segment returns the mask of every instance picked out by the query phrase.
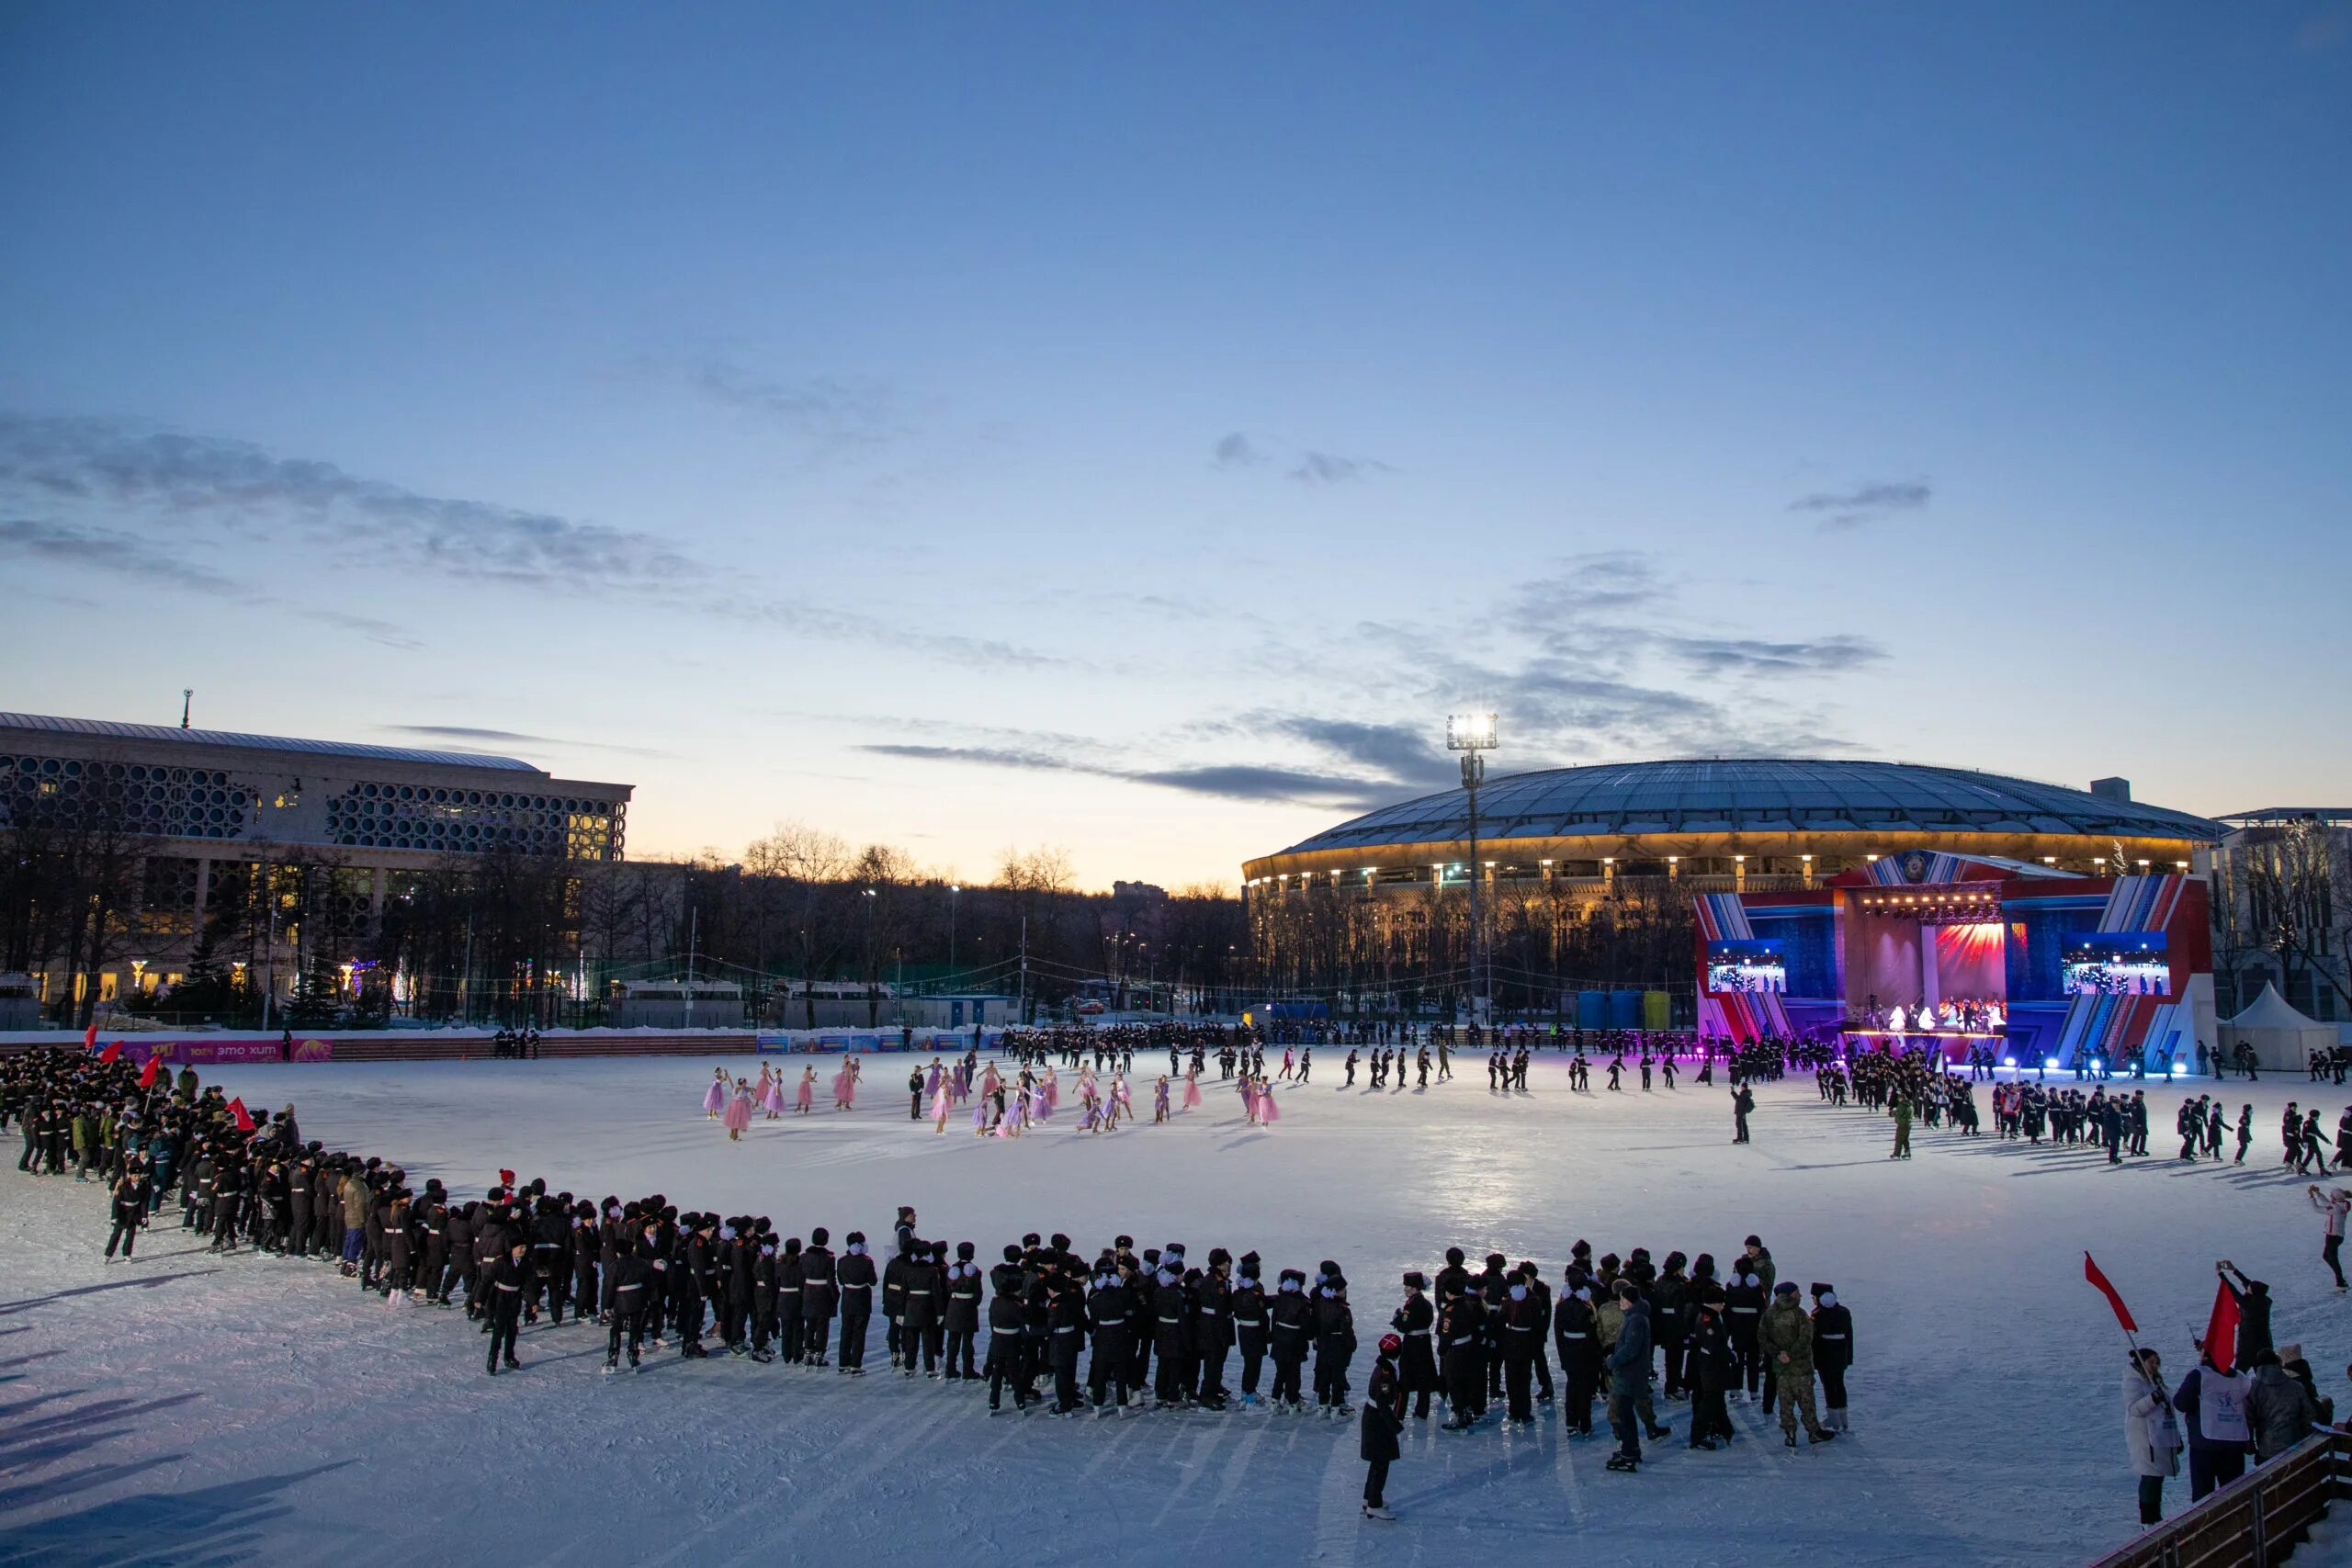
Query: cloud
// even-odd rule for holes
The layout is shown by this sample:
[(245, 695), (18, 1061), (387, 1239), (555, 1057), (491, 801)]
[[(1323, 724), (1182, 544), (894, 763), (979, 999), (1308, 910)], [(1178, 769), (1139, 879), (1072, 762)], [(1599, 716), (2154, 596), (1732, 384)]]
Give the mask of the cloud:
[(668, 544), (650, 535), (484, 502), (436, 496), (349, 474), (330, 462), (279, 457), (250, 443), (175, 434), (107, 420), (0, 415), (0, 488), (151, 510), (173, 519), (200, 518), (232, 529), (285, 525), (322, 544), (347, 548), (356, 536), (397, 563), (455, 577), (553, 587), (632, 588), (682, 581), (693, 575), (690, 563)]
[(1269, 458), (1241, 432), (1231, 432), (1218, 440), (1214, 448), (1214, 466), (1225, 468), (1253, 467), (1266, 462)]
[(1369, 474), (1390, 472), (1389, 465), (1375, 459), (1346, 457), (1317, 451), (1306, 451), (1289, 473), (1290, 479), (1309, 484), (1336, 484), (1349, 482)]
[(1392, 471), (1390, 465), (1374, 458), (1344, 456), (1324, 451), (1296, 447), (1272, 437), (1254, 437), (1236, 430), (1216, 440), (1212, 451), (1212, 467), (1235, 472), (1279, 463), (1289, 479), (1308, 485), (1341, 485), (1370, 475)]
[(1378, 773), (1385, 781), (1406, 786), (1441, 788), (1457, 775), (1455, 767), (1424, 728), (1402, 723), (1371, 723), (1298, 715), (1272, 722), (1273, 728)]
[(547, 737), (499, 728), (447, 725), (394, 725), (378, 726), (384, 733), (458, 742), (469, 747), (480, 745), (534, 745), (601, 751), (650, 758), (666, 758), (673, 754), (654, 749)]
[[(892, 648), (953, 663), (1000, 668), (1051, 666), (1063, 660), (1004, 640), (915, 630), (886, 618), (775, 599), (713, 596), (708, 585), (722, 577), (654, 535), (479, 501), (439, 497), (347, 473), (332, 463), (277, 457), (250, 443), (171, 434), (112, 420), (0, 415), (0, 494), (138, 511), (157, 526), (200, 525), (232, 536), (285, 527), (316, 547), (347, 554), (356, 543), (391, 568), (555, 592), (626, 595), (659, 607), (764, 626), (793, 636)], [(0, 548), (45, 558), (118, 567), (127, 558), (164, 571), (156, 545), (125, 532), (18, 518)], [(179, 586), (254, 603), (276, 603), (191, 561), (168, 567)], [(342, 610), (293, 609), (292, 614), (360, 632), (390, 646), (417, 646), (387, 624)]]
[(956, 762), (1026, 771), (1062, 773), (1119, 780), (1226, 798), (1264, 802), (1303, 802), (1319, 804), (1362, 804), (1375, 787), (1362, 780), (1265, 765), (1227, 764), (1154, 768), (1127, 768), (1091, 762), (1039, 750), (993, 747), (869, 742), (856, 749), (870, 754), (928, 761)]
[(139, 589), (176, 590), (290, 615), (356, 633), (383, 646), (411, 650), (422, 645), (392, 623), (349, 612), (293, 604), (205, 567), (174, 557), (149, 539), (110, 529), (19, 517), (0, 518), (0, 559), (12, 556), (54, 564), (105, 570), (112, 577), (127, 573)]
[(1822, 531), (1851, 530), (1897, 514), (1925, 510), (1932, 497), (1931, 481), (1920, 480), (1864, 482), (1843, 491), (1814, 492), (1795, 499), (1786, 510), (1820, 515)]
[(1705, 675), (1804, 675), (1844, 672), (1886, 659), (1885, 649), (1871, 640), (1846, 634), (1808, 641), (1775, 641), (1733, 638), (1661, 637), (1659, 643), (1671, 658)]
[(771, 417), (827, 446), (859, 447), (875, 446), (912, 433), (888, 389), (879, 382), (821, 376), (792, 380), (764, 377), (729, 361), (711, 358), (688, 367), (687, 384), (706, 399), (724, 406)]

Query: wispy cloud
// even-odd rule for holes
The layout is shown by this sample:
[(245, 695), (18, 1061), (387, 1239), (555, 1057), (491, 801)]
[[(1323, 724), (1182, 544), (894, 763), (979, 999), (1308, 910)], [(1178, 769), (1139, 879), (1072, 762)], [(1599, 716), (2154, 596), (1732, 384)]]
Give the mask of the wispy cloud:
[(0, 490), (152, 510), (179, 519), (198, 518), (228, 527), (289, 526), (324, 543), (345, 547), (359, 538), (389, 562), (457, 577), (545, 586), (630, 587), (682, 581), (693, 575), (687, 559), (666, 542), (646, 534), (478, 501), (437, 496), (350, 474), (331, 462), (280, 457), (249, 443), (183, 434), (106, 420), (0, 415)]
[(706, 399), (723, 406), (768, 417), (822, 445), (845, 446), (874, 446), (911, 434), (911, 423), (887, 386), (877, 381), (827, 376), (789, 378), (763, 375), (735, 362), (708, 358), (686, 367), (686, 384)]
[(1392, 470), (1389, 464), (1376, 459), (1295, 446), (1280, 439), (1234, 431), (1220, 437), (1212, 447), (1211, 466), (1221, 470), (1238, 471), (1279, 466), (1289, 479), (1308, 485), (1338, 485)]
[(258, 608), (355, 633), (382, 646), (412, 650), (422, 645), (397, 626), (379, 618), (345, 611), (289, 604), (211, 569), (175, 556), (153, 541), (117, 530), (22, 517), (0, 518), (0, 557), (104, 570), (111, 577), (135, 582), (141, 590), (177, 591)]
[(1916, 480), (1863, 482), (1843, 491), (1813, 492), (1792, 501), (1787, 511), (1819, 515), (1822, 531), (1849, 530), (1900, 514), (1924, 511), (1933, 496), (1930, 480)]
[[(881, 616), (771, 597), (714, 595), (708, 585), (724, 578), (668, 541), (647, 533), (473, 500), (442, 497), (350, 474), (331, 462), (278, 457), (249, 443), (176, 434), (117, 421), (0, 415), (0, 501), (38, 502), (9, 522), (0, 549), (42, 559), (119, 565), (130, 559), (162, 571), (165, 548), (126, 531), (30, 516), (57, 507), (134, 513), (158, 531), (203, 526), (224, 537), (284, 530), (317, 548), (345, 553), (361, 547), (379, 566), (554, 593), (628, 597), (649, 606), (762, 626), (793, 637), (888, 648), (943, 661), (995, 668), (1040, 668), (1061, 660), (1007, 640), (931, 631)], [(277, 603), (192, 561), (176, 561), (168, 574), (182, 588), (254, 603)], [(417, 646), (387, 623), (346, 611), (301, 608), (292, 612), (397, 647)]]
[(1885, 649), (1871, 640), (1848, 634), (1811, 640), (1778, 641), (1756, 639), (1672, 637), (1659, 638), (1659, 644), (1674, 660), (1705, 675), (1806, 675), (1845, 672), (1885, 660)]
[(667, 758), (673, 754), (657, 749), (555, 738), (499, 728), (448, 725), (393, 725), (378, 726), (383, 733), (455, 742), (464, 747), (525, 745), (601, 751), (648, 758)]
[(1095, 776), (1237, 800), (1347, 806), (1364, 804), (1377, 792), (1364, 781), (1269, 765), (1228, 764), (1153, 767), (1118, 767), (1043, 750), (907, 743), (868, 743), (856, 748), (869, 754), (905, 759)]

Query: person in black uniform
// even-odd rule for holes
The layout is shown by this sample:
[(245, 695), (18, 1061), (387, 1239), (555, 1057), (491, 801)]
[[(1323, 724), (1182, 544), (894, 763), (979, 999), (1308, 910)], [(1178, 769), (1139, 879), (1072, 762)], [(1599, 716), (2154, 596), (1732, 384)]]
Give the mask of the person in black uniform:
[(1363, 1509), (1365, 1518), (1386, 1521), (1395, 1517), (1385, 1505), (1385, 1486), (1391, 1463), (1400, 1457), (1399, 1437), (1407, 1392), (1399, 1373), (1398, 1355), (1405, 1342), (1396, 1333), (1385, 1334), (1377, 1343), (1378, 1356), (1369, 1382), (1361, 1419), (1360, 1455), (1368, 1464)]
[(1222, 1247), (1210, 1251), (1208, 1271), (1202, 1280), (1194, 1299), (1195, 1321), (1193, 1347), (1198, 1367), (1193, 1396), (1204, 1408), (1223, 1410), (1227, 1403), (1227, 1392), (1222, 1381), (1226, 1357), (1235, 1337), (1231, 1322), (1232, 1292), (1227, 1277), (1231, 1255)]
[(1734, 1436), (1725, 1404), (1725, 1393), (1736, 1383), (1739, 1375), (1737, 1359), (1732, 1347), (1723, 1290), (1711, 1280), (1694, 1281), (1690, 1291), (1685, 1382), (1692, 1402), (1690, 1447), (1712, 1450)]
[(632, 1371), (638, 1370), (648, 1307), (659, 1290), (663, 1262), (655, 1254), (659, 1226), (648, 1225), (639, 1237), (641, 1245), (617, 1250), (609, 1275), (612, 1292), (605, 1372), (614, 1373), (625, 1341)]
[(827, 1364), (828, 1339), (837, 1297), (835, 1258), (827, 1246), (829, 1233), (824, 1226), (811, 1229), (808, 1244), (800, 1256), (801, 1298), (800, 1305), (804, 1332), (804, 1363), (820, 1368)]
[(939, 1361), (942, 1344), (942, 1320), (946, 1296), (944, 1243), (916, 1242), (910, 1258), (902, 1303), (901, 1335), (902, 1371), (908, 1377), (915, 1376), (917, 1357), (920, 1351), (924, 1375), (933, 1379), (940, 1377)]
[(1432, 1343), (1435, 1312), (1425, 1292), (1426, 1279), (1419, 1270), (1405, 1273), (1401, 1279), (1407, 1296), (1392, 1316), (1391, 1329), (1400, 1342), (1397, 1370), (1400, 1413), (1404, 1397), (1410, 1396), (1414, 1400), (1413, 1418), (1428, 1419), (1431, 1394), (1439, 1391), (1440, 1382)]
[(1513, 1426), (1532, 1425), (1532, 1376), (1533, 1359), (1542, 1344), (1544, 1331), (1541, 1310), (1523, 1273), (1515, 1273), (1509, 1283), (1499, 1317), (1498, 1334), (1507, 1397), (1507, 1421)]
[(840, 1293), (841, 1321), (840, 1371), (846, 1375), (862, 1376), (866, 1337), (873, 1310), (877, 1272), (867, 1252), (864, 1233), (854, 1231), (846, 1236), (846, 1252), (837, 1264), (835, 1281)]
[(112, 1197), (112, 1230), (105, 1250), (106, 1260), (112, 1261), (119, 1244), (126, 1261), (131, 1258), (137, 1232), (147, 1221), (147, 1196), (144, 1177), (128, 1172), (116, 1182)]
[(956, 1244), (956, 1259), (947, 1270), (947, 1303), (943, 1315), (945, 1334), (944, 1378), (953, 1381), (977, 1379), (973, 1345), (978, 1330), (983, 1290), (981, 1271), (974, 1260), (975, 1244), (967, 1241)]
[(1563, 1285), (1567, 1286), (1553, 1313), (1553, 1343), (1559, 1350), (1559, 1377), (1566, 1387), (1566, 1405), (1558, 1420), (1577, 1437), (1592, 1437), (1592, 1403), (1601, 1385), (1601, 1346), (1599, 1325), (1592, 1314), (1592, 1286), (1585, 1281), (1585, 1272), (1571, 1262)]
[(511, 1245), (506, 1257), (494, 1263), (487, 1272), (487, 1281), (491, 1293), (488, 1314), (491, 1330), (486, 1371), (493, 1377), (501, 1368), (502, 1358), (506, 1370), (520, 1370), (515, 1354), (515, 1342), (529, 1272), (526, 1260), (528, 1245), (518, 1236)]
[(990, 1271), (991, 1295), (989, 1306), (989, 1340), (985, 1363), (990, 1414), (1000, 1411), (1002, 1391), (1008, 1382), (1012, 1385), (1016, 1410), (1024, 1410), (1029, 1403), (1029, 1392), (1020, 1376), (1024, 1314), (1021, 1295), (1023, 1274), (1018, 1263), (1018, 1248), (1009, 1246), (1005, 1248), (1006, 1261)]
[(1484, 1342), (1487, 1327), (1485, 1303), (1480, 1292), (1466, 1286), (1447, 1301), (1440, 1314), (1442, 1366), (1451, 1416), (1441, 1429), (1458, 1432), (1468, 1430), (1485, 1412), (1486, 1355)]
[[(1749, 1401), (1758, 1399), (1764, 1369), (1758, 1345), (1758, 1325), (1766, 1300), (1760, 1276), (1753, 1271), (1750, 1260), (1744, 1258), (1734, 1259), (1734, 1273), (1724, 1292), (1724, 1307), (1729, 1344)], [(1738, 1388), (1732, 1389), (1729, 1397), (1736, 1402), (1740, 1396)]]
[(1846, 1376), (1854, 1362), (1853, 1326), (1849, 1310), (1839, 1302), (1831, 1285), (1816, 1281), (1809, 1288), (1815, 1303), (1814, 1314), (1814, 1360), (1824, 1392), (1823, 1423), (1828, 1430), (1842, 1433), (1848, 1431)]
[(1276, 1368), (1271, 1393), (1275, 1410), (1296, 1414), (1304, 1410), (1301, 1393), (1302, 1370), (1315, 1337), (1314, 1303), (1306, 1293), (1303, 1270), (1283, 1269), (1279, 1276), (1278, 1290), (1270, 1306), (1271, 1328), (1270, 1349)]
[(1258, 1391), (1262, 1365), (1268, 1349), (1270, 1325), (1268, 1302), (1261, 1280), (1261, 1258), (1252, 1251), (1239, 1259), (1231, 1299), (1231, 1324), (1242, 1359), (1241, 1402), (1244, 1408), (1255, 1408), (1259, 1404)]
[(1088, 1392), (1091, 1404), (1102, 1413), (1127, 1407), (1130, 1390), (1126, 1377), (1133, 1358), (1129, 1343), (1132, 1294), (1128, 1284), (1132, 1272), (1111, 1253), (1104, 1253), (1095, 1264), (1085, 1305), (1087, 1317), (1093, 1332), (1093, 1352), (1089, 1365)]
[(1078, 1368), (1085, 1337), (1086, 1311), (1075, 1280), (1066, 1279), (1057, 1269), (1049, 1272), (1045, 1281), (1048, 1316), (1048, 1357), (1056, 1396), (1051, 1414), (1074, 1417), (1086, 1408), (1080, 1396)]
[(776, 1328), (776, 1300), (777, 1269), (775, 1239), (767, 1230), (768, 1220), (763, 1216), (754, 1224), (756, 1246), (751, 1258), (751, 1358), (763, 1364), (774, 1359), (769, 1347)]
[(1351, 1309), (1347, 1300), (1345, 1278), (1334, 1271), (1318, 1292), (1315, 1305), (1315, 1381), (1318, 1409), (1329, 1419), (1339, 1419), (1353, 1412), (1347, 1400), (1348, 1387), (1346, 1372), (1357, 1346)]
[(573, 1210), (570, 1236), (571, 1266), (571, 1297), (578, 1318), (586, 1319), (594, 1309), (603, 1317), (598, 1274), (604, 1252), (604, 1238), (594, 1205), (582, 1200)]
[(1163, 1251), (1163, 1263), (1156, 1275), (1152, 1299), (1154, 1310), (1154, 1349), (1159, 1362), (1155, 1388), (1156, 1407), (1171, 1410), (1180, 1406), (1186, 1392), (1182, 1382), (1187, 1342), (1193, 1330), (1188, 1299), (1182, 1288), (1182, 1277), (1167, 1260)]

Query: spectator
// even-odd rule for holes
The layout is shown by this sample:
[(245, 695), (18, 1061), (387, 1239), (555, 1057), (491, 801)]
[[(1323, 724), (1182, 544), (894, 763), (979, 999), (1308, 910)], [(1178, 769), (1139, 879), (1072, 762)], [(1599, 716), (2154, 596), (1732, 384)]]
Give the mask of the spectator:
[(2178, 1426), (2164, 1388), (2160, 1358), (2156, 1350), (2143, 1348), (2131, 1352), (2122, 1379), (2127, 1445), (2137, 1474), (2140, 1521), (2144, 1527), (2161, 1522), (2164, 1482), (2178, 1473), (2178, 1455), (2183, 1445)]

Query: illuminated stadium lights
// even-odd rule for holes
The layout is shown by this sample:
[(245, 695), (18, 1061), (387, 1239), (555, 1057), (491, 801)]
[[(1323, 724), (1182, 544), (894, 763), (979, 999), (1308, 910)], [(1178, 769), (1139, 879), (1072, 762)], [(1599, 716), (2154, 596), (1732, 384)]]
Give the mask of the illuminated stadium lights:
[(1472, 751), (1497, 748), (1498, 744), (1498, 714), (1491, 711), (1450, 715), (1447, 723), (1447, 743), (1449, 750)]

